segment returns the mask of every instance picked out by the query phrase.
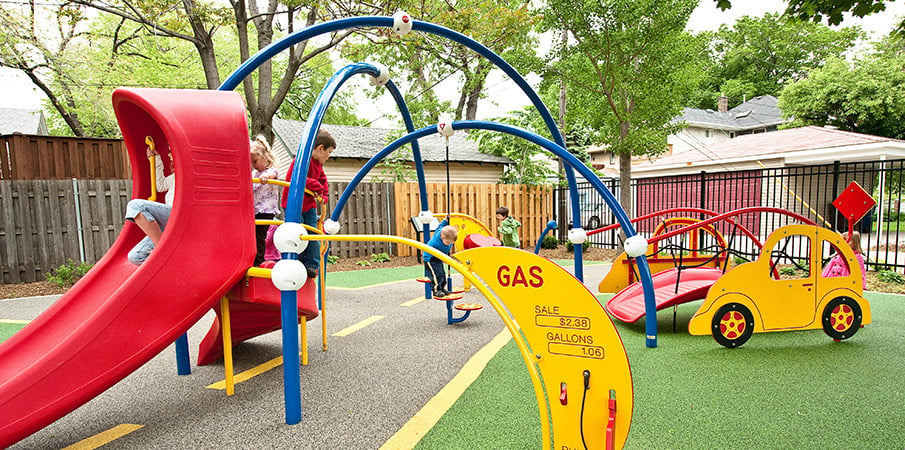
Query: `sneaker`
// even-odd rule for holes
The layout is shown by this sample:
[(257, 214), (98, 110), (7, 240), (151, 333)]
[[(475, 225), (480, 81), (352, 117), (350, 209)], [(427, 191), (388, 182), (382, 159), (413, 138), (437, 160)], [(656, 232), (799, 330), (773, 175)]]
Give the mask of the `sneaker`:
[(434, 297), (446, 297), (450, 295), (449, 292), (442, 288), (436, 288), (434, 292)]
[(310, 280), (311, 279), (317, 278), (318, 274), (318, 273), (317, 269), (309, 267), (306, 268), (307, 276)]

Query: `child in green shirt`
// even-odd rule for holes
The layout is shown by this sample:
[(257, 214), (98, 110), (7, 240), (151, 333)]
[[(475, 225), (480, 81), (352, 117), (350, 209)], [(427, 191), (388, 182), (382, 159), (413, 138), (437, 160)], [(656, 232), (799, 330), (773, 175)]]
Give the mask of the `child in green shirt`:
[(496, 216), (500, 223), (498, 228), (503, 246), (520, 248), (520, 242), (518, 233), (518, 229), (522, 224), (514, 218), (509, 216), (509, 211), (507, 207), (499, 207), (496, 212)]

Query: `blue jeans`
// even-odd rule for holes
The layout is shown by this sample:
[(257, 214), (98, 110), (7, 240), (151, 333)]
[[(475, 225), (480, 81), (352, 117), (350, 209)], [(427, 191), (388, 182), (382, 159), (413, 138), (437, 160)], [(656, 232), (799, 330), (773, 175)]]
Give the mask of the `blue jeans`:
[[(300, 255), (300, 260), (306, 268), (310, 268), (314, 270), (318, 270), (320, 261), (320, 245), (318, 241), (308, 241), (308, 244), (306, 248)], [(313, 227), (317, 227), (318, 216), (317, 213), (316, 208), (312, 208), (302, 213), (302, 223)]]
[(444, 263), (438, 258), (434, 257), (424, 263), (427, 275), (430, 280), (431, 290), (435, 293), (438, 287), (446, 290), (448, 286), (447, 279), (444, 267)]
[[(164, 230), (171, 212), (171, 207), (163, 203), (141, 199), (133, 199), (128, 202), (126, 209), (125, 219), (133, 221), (138, 214), (142, 214), (148, 221), (156, 221), (162, 231)], [(137, 244), (132, 248), (128, 254), (128, 260), (132, 263), (138, 265), (142, 264), (148, 257), (154, 248), (154, 244), (147, 235)]]

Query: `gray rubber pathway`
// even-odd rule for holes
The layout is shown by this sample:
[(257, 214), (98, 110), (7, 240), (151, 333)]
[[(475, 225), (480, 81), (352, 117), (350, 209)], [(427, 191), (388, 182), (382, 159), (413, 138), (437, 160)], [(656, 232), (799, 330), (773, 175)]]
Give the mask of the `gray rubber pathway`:
[[(106, 392), (44, 429), (14, 445), (12, 449), (40, 449), (63, 448), (122, 424), (137, 424), (143, 427), (104, 446), (111, 449), (161, 448), (298, 449), (377, 449), (457, 374), (469, 358), (505, 328), (502, 321), (474, 289), (463, 300), (481, 303), (487, 307), (460, 324), (447, 325), (445, 304), (431, 299), (406, 307), (400, 304), (424, 295), (422, 285), (414, 280), (356, 290), (329, 289), (327, 300), (328, 330), (331, 334), (373, 316), (386, 317), (345, 337), (329, 336), (327, 352), (321, 350), (321, 318), (308, 323), (309, 364), (301, 369), (303, 421), (294, 427), (285, 424), (281, 366), (236, 385), (236, 395), (229, 397), (222, 391), (205, 387), (224, 378), (222, 362), (203, 367), (194, 366), (198, 344), (214, 319), (211, 312), (189, 331), (189, 340), (193, 363), (191, 375), (177, 376), (173, 345)], [(236, 374), (281, 356), (279, 331), (250, 340), (233, 350)], [(33, 319), (56, 298), (52, 297), (4, 301), (1, 305), (3, 319)], [(610, 266), (598, 265), (585, 267), (586, 285), (595, 287)], [(461, 276), (453, 278), (461, 285)]]

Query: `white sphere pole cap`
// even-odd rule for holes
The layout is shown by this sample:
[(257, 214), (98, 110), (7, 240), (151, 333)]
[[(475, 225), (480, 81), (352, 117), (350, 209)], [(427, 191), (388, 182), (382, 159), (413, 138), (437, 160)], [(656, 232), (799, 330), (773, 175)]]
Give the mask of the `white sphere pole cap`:
[(378, 72), (377, 76), (369, 75), (371, 85), (378, 86), (384, 86), (389, 80), (389, 75), (388, 70), (383, 64), (371, 62), (370, 64), (377, 68)]
[(404, 11), (397, 11), (393, 16), (393, 28), (398, 35), (403, 36), (411, 32), (413, 25), (413, 18)]
[(302, 224), (291, 222), (285, 222), (278, 227), (274, 234), (273, 241), (278, 251), (282, 253), (301, 253), (307, 246), (309, 242), (300, 239), (300, 236), (309, 234)]
[(302, 287), (307, 281), (307, 275), (305, 266), (298, 260), (284, 259), (276, 262), (271, 271), (271, 279), (275, 287), (282, 291), (296, 291)]
[(439, 134), (445, 137), (451, 137), (455, 132), (452, 126), (452, 120), (447, 117), (441, 117), (439, 122), (437, 125), (437, 129)]
[(588, 238), (586, 230), (582, 228), (574, 228), (568, 231), (568, 240), (573, 244), (577, 244), (579, 245), (584, 243)]
[(338, 222), (331, 219), (326, 219), (323, 224), (324, 230), (327, 234), (332, 235), (337, 234), (340, 230), (341, 226)]
[(639, 235), (635, 235), (626, 239), (623, 245), (626, 255), (633, 258), (644, 255), (648, 248), (648, 241), (643, 237)]
[(427, 210), (419, 212), (418, 217), (419, 222), (423, 224), (429, 224), (433, 219), (433, 214), (431, 211)]

